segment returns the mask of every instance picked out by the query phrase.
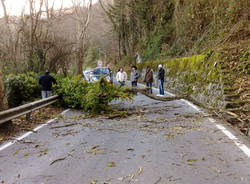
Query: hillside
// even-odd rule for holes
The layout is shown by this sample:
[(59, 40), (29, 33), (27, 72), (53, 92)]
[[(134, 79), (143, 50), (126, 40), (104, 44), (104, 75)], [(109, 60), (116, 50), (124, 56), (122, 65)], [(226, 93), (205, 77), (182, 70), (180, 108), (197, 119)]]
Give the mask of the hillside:
[(143, 61), (139, 68), (144, 69), (146, 65), (150, 65), (156, 70), (157, 64), (163, 63), (167, 70), (167, 74), (168, 80), (166, 84), (168, 89), (180, 93), (187, 93), (191, 95), (193, 99), (207, 107), (218, 109), (228, 109), (230, 114), (225, 116), (231, 123), (237, 125), (245, 133), (249, 132), (250, 122), (249, 123), (250, 115), (249, 110), (250, 98), (250, 28), (249, 1), (241, 0), (168, 0), (164, 1), (158, 0), (144, 0), (140, 1), (132, 0), (117, 0), (111, 5), (107, 6), (103, 6), (117, 36), (119, 48), (119, 54), (121, 58), (120, 66), (128, 63), (133, 64), (135, 52), (139, 52), (142, 55)]

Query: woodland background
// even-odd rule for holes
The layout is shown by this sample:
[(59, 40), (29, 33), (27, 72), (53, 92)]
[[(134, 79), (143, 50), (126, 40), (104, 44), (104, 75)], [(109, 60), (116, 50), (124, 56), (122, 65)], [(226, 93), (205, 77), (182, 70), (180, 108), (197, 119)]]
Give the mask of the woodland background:
[[(79, 0), (73, 0), (72, 8), (55, 9), (48, 4), (54, 0), (29, 0), (30, 13), (19, 16), (9, 16), (4, 6), (6, 0), (1, 0), (5, 17), (0, 18), (0, 59), (1, 63), (0, 72), (0, 109), (6, 109), (6, 99), (4, 82), (9, 74), (17, 74), (30, 72), (41, 73), (47, 68), (53, 73), (65, 75), (80, 74), (84, 68), (96, 66), (98, 59), (104, 60), (106, 64), (110, 63), (111, 67), (115, 69), (120, 66), (129, 66), (135, 63), (136, 52), (141, 55), (144, 62), (152, 62), (169, 58), (187, 57), (213, 51), (220, 53), (225, 67), (231, 69), (233, 74), (236, 67), (238, 73), (243, 73), (243, 83), (249, 79), (249, 47), (250, 43), (249, 10), (250, 4), (249, 0), (103, 0), (96, 4), (88, 2), (89, 6), (83, 7)], [(35, 1), (39, 1), (41, 6), (34, 8)]]

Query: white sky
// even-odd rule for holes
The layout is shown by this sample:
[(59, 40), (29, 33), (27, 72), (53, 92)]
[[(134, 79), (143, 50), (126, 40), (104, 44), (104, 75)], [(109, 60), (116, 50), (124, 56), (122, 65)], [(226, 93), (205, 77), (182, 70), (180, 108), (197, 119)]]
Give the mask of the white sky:
[[(5, 4), (7, 9), (8, 14), (11, 15), (20, 15), (21, 11), (22, 13), (23, 8), (25, 8), (25, 12), (29, 12), (28, 9), (28, 0), (5, 0)], [(61, 6), (62, 1), (63, 1), (63, 6), (66, 7), (70, 7), (72, 4), (72, 0), (53, 0), (48, 0), (51, 6), (53, 2), (54, 1), (55, 1), (54, 8), (55, 9), (59, 9)], [(0, 17), (4, 16), (3, 15), (3, 10), (1, 2), (0, 4)], [(34, 0), (36, 1), (38, 5), (37, 6), (38, 8), (40, 0)], [(95, 3), (99, 0), (93, 0), (93, 3)]]

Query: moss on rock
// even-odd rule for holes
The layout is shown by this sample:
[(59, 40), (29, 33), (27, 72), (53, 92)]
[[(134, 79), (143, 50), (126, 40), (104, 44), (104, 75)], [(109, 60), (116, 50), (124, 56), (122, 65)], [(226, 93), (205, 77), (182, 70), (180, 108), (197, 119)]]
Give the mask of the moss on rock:
[[(202, 94), (203, 97), (196, 101), (202, 101), (202, 103), (208, 104), (212, 106), (215, 106), (219, 104), (224, 104), (221, 102), (223, 98), (221, 98), (223, 91), (223, 84), (220, 65), (220, 59), (219, 54), (211, 50), (203, 54), (196, 55), (189, 57), (176, 58), (163, 60), (149, 61), (139, 64), (138, 67), (141, 71), (145, 66), (151, 66), (153, 70), (157, 71), (157, 66), (161, 63), (166, 70), (167, 83), (166, 84), (168, 90), (171, 89), (180, 93), (190, 94), (195, 98)], [(207, 99), (202, 98), (207, 96)], [(210, 84), (216, 84), (216, 88), (215, 85)], [(213, 98), (210, 97), (213, 96)]]

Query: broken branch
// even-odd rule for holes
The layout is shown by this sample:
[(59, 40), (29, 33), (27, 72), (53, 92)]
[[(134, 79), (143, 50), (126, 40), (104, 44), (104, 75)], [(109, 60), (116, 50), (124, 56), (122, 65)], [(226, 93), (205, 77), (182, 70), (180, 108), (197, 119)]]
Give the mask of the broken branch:
[(126, 90), (129, 92), (137, 93), (138, 92), (152, 99), (160, 101), (170, 101), (182, 99), (187, 99), (188, 96), (187, 95), (181, 96), (164, 97), (158, 97), (152, 94), (148, 93), (149, 89), (150, 88), (143, 88), (145, 89), (139, 88), (127, 88)]
[(60, 126), (51, 127), (51, 129), (54, 129), (67, 127), (77, 125), (80, 123), (73, 123), (69, 124)]

